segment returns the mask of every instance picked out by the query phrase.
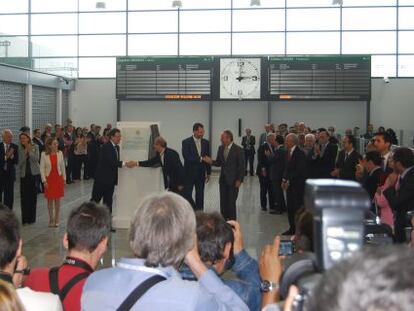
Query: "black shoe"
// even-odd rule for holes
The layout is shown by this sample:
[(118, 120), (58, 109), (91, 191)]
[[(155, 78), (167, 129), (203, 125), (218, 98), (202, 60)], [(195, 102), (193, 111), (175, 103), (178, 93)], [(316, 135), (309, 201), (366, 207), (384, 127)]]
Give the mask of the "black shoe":
[(294, 231), (292, 229), (288, 229), (288, 230), (280, 234), (283, 236), (289, 236), (294, 234)]
[(254, 173), (250, 173), (250, 176), (254, 176)]
[(265, 207), (261, 207), (262, 212), (263, 211), (267, 211), (267, 208)]

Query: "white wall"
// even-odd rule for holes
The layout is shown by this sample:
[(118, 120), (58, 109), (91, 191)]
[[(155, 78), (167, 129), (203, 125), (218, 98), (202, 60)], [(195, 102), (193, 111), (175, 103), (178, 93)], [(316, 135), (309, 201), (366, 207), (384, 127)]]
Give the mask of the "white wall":
[[(208, 126), (209, 104), (205, 102), (124, 102), (122, 106), (121, 121), (161, 121), (161, 131), (173, 148), (181, 149), (181, 139), (191, 134), (192, 123), (200, 120), (205, 126), (208, 134)], [(298, 120), (302, 120), (314, 127), (334, 125), (340, 130), (350, 127), (357, 126), (365, 129), (365, 103), (359, 102), (271, 102), (271, 120), (276, 123), (285, 122), (291, 123)], [(391, 79), (391, 83), (385, 84), (382, 79), (372, 79), (371, 122), (377, 127), (381, 125), (399, 130), (406, 130), (405, 141), (414, 134), (413, 128), (414, 104), (414, 79)], [(87, 125), (92, 122), (104, 125), (108, 122), (116, 123), (115, 79), (82, 79), (77, 82), (76, 91), (72, 93), (71, 102), (72, 112), (71, 116), (76, 124)], [(234, 102), (213, 102), (213, 153), (215, 154), (219, 141), (219, 134), (223, 129), (228, 128), (234, 132), (236, 141), (241, 140), (237, 137), (238, 121), (241, 117), (243, 129), (249, 126), (258, 137), (262, 131), (263, 124), (267, 122), (267, 102)]]
[(160, 121), (160, 134), (166, 139), (169, 146), (176, 150), (181, 154), (181, 142), (183, 139), (192, 135), (192, 127), (195, 122), (200, 122), (204, 124), (207, 135), (209, 130), (208, 126), (209, 106), (209, 102), (178, 102), (156, 101), (141, 102), (139, 101), (123, 101), (121, 104), (121, 121)]
[(412, 138), (414, 134), (414, 79), (390, 79), (390, 83), (386, 83), (381, 79), (372, 79), (372, 91), (371, 114), (371, 121), (376, 128), (381, 125), (387, 128), (390, 127), (396, 130), (398, 136), (399, 134), (399, 130), (404, 130), (404, 144), (408, 143), (412, 144)]
[(75, 126), (88, 126), (92, 123), (95, 123), (105, 127), (108, 122), (114, 124), (116, 123), (116, 110), (115, 79), (83, 79), (77, 81), (75, 91), (71, 92), (69, 117), (73, 120)]

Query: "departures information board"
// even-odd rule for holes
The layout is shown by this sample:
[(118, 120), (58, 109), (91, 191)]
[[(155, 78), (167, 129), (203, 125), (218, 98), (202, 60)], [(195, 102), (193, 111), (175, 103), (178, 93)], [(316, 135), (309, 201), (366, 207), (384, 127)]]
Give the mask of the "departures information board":
[(118, 100), (211, 100), (211, 93), (213, 62), (213, 58), (209, 56), (201, 56), (199, 57), (123, 57), (117, 58), (116, 82), (116, 95)]
[(368, 55), (340, 55), (336, 56), (323, 56), (269, 57), (269, 100), (370, 100), (371, 94), (371, 57)]

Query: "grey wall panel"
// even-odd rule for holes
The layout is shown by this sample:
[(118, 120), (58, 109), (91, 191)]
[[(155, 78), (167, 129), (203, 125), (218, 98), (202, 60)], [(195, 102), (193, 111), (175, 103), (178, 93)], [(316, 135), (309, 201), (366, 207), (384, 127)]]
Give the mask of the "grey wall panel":
[(62, 124), (66, 124), (66, 120), (68, 119), (69, 115), (69, 91), (63, 90), (62, 93)]
[(43, 87), (33, 86), (32, 102), (33, 120), (33, 129), (38, 128), (43, 129), (46, 123), (51, 123), (53, 126), (56, 122), (56, 89)]
[(25, 87), (23, 84), (19, 84), (1, 81), (0, 82), (0, 130), (7, 128), (11, 129), (15, 135), (16, 138), (20, 128), (24, 125), (25, 119)]

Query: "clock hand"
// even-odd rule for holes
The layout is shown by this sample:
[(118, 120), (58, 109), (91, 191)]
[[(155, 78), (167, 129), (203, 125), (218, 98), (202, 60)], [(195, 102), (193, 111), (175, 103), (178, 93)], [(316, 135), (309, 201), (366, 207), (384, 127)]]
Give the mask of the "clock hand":
[(245, 79), (257, 80), (257, 76), (240, 76), (237, 78), (235, 79), (238, 80), (240, 82)]

